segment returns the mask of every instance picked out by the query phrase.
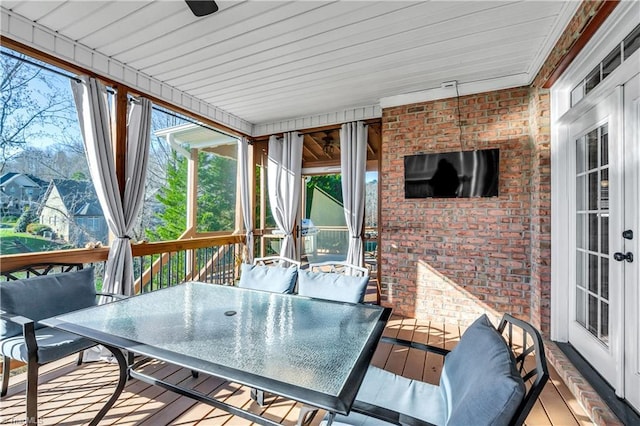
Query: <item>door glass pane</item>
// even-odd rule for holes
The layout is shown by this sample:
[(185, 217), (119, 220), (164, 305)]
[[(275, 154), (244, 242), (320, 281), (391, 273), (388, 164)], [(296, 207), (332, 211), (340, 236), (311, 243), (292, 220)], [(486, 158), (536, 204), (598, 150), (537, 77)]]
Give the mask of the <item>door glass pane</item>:
[(576, 321), (592, 334), (606, 344), (608, 343), (609, 311), (608, 305), (609, 289), (609, 264), (608, 260), (609, 248), (609, 197), (608, 128), (606, 124), (591, 131), (586, 135), (576, 140), (576, 241), (576, 307)]
[(587, 190), (586, 181), (587, 177), (584, 175), (577, 177), (576, 186), (576, 210), (581, 211), (587, 210), (587, 196), (588, 192)]
[(589, 250), (596, 252), (598, 249), (598, 219), (597, 214), (589, 214), (589, 233), (588, 231)]
[(608, 276), (609, 266), (609, 260), (604, 256), (601, 260), (600, 276), (601, 278), (601, 295), (602, 299), (607, 300), (609, 299), (609, 280)]
[(609, 325), (608, 327), (609, 309), (609, 305), (606, 301), (601, 301), (601, 306), (600, 316), (601, 320), (600, 329), (600, 338), (603, 342), (608, 343), (608, 333)]
[(578, 288), (576, 291), (576, 321), (583, 326), (586, 326), (586, 311), (585, 307), (586, 303), (586, 296), (584, 291)]
[(576, 254), (576, 287), (587, 288), (586, 259), (587, 254), (579, 250)]
[(586, 243), (588, 232), (586, 228), (586, 214), (578, 214), (576, 218), (576, 247), (582, 249), (586, 249)]
[(601, 254), (609, 254), (609, 241), (608, 243), (609, 235), (608, 217), (603, 214), (601, 218), (600, 236), (601, 244)]
[(588, 274), (589, 280), (588, 285), (589, 291), (593, 293), (598, 293), (598, 256), (594, 255), (589, 255)]
[(589, 331), (593, 334), (597, 336), (598, 332), (598, 298), (590, 294), (589, 296), (588, 309), (588, 316), (587, 327)]
[(592, 172), (588, 174), (589, 187), (588, 190), (588, 210), (596, 210), (598, 207), (598, 203), (599, 193), (598, 189), (599, 185), (598, 180), (598, 176), (597, 172)]
[(576, 140), (576, 169), (577, 173), (581, 173), (586, 171), (587, 160), (586, 147), (586, 137), (582, 137)]

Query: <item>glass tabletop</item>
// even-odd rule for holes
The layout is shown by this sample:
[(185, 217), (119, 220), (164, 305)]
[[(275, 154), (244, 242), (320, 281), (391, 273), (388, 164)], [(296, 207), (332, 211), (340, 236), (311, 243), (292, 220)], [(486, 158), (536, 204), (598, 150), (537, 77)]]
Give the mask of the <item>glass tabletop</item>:
[[(194, 282), (188, 283), (56, 317), (50, 325), (76, 332), (103, 342), (144, 354), (154, 355), (160, 349), (163, 355), (160, 359), (170, 362), (180, 360), (183, 365), (206, 372), (211, 365), (218, 365), (331, 396), (341, 395), (357, 363), (363, 364), (361, 355), (367, 348), (372, 351), (388, 318), (389, 310), (379, 306), (336, 303), (301, 297)], [(359, 368), (365, 368), (370, 359), (370, 354), (365, 365)]]

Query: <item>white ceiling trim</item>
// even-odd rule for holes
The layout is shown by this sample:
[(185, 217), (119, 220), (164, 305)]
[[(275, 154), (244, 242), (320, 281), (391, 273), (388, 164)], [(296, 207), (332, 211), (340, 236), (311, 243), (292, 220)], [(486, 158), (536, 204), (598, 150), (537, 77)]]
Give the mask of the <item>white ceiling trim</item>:
[(456, 93), (456, 86), (433, 88), (421, 91), (392, 96), (383, 98), (380, 101), (381, 108), (389, 108), (398, 106), (456, 97), (457, 94), (461, 96), (481, 93), (523, 86), (528, 85), (530, 79), (528, 74), (524, 73), (499, 78), (480, 81), (475, 82), (461, 83), (457, 85), (458, 93)]
[(0, 31), (2, 35), (68, 62), (89, 70), (123, 84), (143, 93), (148, 94), (229, 127), (245, 134), (252, 134), (253, 124), (236, 116), (138, 71), (124, 64), (57, 33), (37, 23), (31, 21), (0, 6), (1, 16)]
[(290, 131), (306, 129), (344, 123), (353, 121), (379, 118), (383, 115), (379, 105), (370, 105), (368, 106), (346, 109), (339, 111), (327, 113), (281, 121), (254, 125), (254, 136), (268, 135)]

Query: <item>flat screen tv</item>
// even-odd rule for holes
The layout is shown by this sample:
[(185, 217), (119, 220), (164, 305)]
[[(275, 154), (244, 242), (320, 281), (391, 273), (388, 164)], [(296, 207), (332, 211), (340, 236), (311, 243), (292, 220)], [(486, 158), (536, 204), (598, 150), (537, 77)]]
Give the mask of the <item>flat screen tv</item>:
[(404, 157), (405, 198), (457, 198), (480, 197), (493, 197), (498, 196), (499, 179), (499, 149), (494, 149), (410, 155)]

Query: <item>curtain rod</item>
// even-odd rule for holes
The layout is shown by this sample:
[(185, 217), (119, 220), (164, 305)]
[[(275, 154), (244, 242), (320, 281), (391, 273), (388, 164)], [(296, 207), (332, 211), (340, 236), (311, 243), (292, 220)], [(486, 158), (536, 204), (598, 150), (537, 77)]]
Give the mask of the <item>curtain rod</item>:
[[(24, 62), (36, 67), (53, 73), (62, 76), (79, 83), (83, 81), (75, 76), (47, 65), (39, 63), (23, 57), (18, 56), (1, 49), (0, 53), (13, 59)], [(169, 115), (175, 118), (179, 118), (192, 124), (195, 124), (207, 129), (230, 137), (237, 138), (237, 136), (228, 134), (203, 123), (199, 122), (188, 117), (177, 114), (152, 104), (152, 109)], [(136, 103), (140, 102), (136, 98), (131, 97), (130, 102)], [(107, 91), (112, 94), (115, 94), (115, 91), (109, 87), (107, 87)]]

